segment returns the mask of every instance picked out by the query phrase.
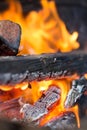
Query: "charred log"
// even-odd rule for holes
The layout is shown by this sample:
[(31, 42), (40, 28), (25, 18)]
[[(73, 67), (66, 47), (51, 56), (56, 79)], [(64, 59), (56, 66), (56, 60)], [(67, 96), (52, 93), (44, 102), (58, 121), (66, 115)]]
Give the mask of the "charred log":
[(0, 104), (0, 118), (3, 118), (11, 120), (11, 121), (15, 119), (16, 120), (20, 119), (19, 120), (21, 119), (20, 112), (19, 113), (20, 109), (19, 99), (17, 98), (18, 99), (14, 99), (1, 103)]
[[(60, 93), (60, 92), (59, 88), (53, 87), (52, 87), (48, 89), (37, 102), (33, 105), (28, 104), (24, 104), (20, 111), (21, 113), (22, 115), (23, 113), (23, 120), (28, 126), (32, 126), (34, 127), (38, 125), (39, 125), (40, 120), (44, 117), (43, 116), (47, 114), (47, 112), (48, 114), (50, 110), (47, 108), (52, 107), (53, 104), (59, 101)], [(67, 112), (65, 113), (64, 113), (61, 115), (57, 117), (52, 119), (53, 120), (46, 122), (48, 123), (44, 125), (43, 128), (48, 127), (55, 130), (59, 129), (60, 130), (68, 129), (72, 129), (76, 127), (76, 120), (74, 114), (70, 112), (71, 113)]]
[(83, 96), (79, 99), (81, 100), (78, 100), (79, 110), (79, 112), (80, 118), (84, 118), (86, 116), (87, 119), (87, 95), (81, 95)]
[(28, 128), (27, 128), (21, 124), (17, 122), (12, 122), (8, 120), (4, 119), (0, 119), (0, 130), (28, 130)]
[(81, 97), (87, 89), (87, 79), (83, 76), (84, 77), (79, 78), (81, 79), (73, 80), (72, 85), (72, 87), (69, 91), (67, 95), (67, 96), (65, 103), (65, 107), (70, 107), (74, 106), (74, 105), (78, 99), (82, 98)]
[(3, 20), (1, 21), (0, 22), (0, 55), (3, 56), (7, 56), (16, 55), (18, 52), (18, 50), (20, 42), (21, 29), (19, 25), (11, 21), (7, 20)]
[(29, 104), (24, 104), (21, 109), (20, 112), (23, 116), (24, 123), (25, 122), (29, 123), (28, 124), (34, 121), (38, 120), (43, 116), (49, 112), (49, 111), (53, 106), (53, 105), (58, 103), (60, 99), (60, 89), (54, 86), (53, 86), (51, 87), (47, 90), (47, 91), (43, 93), (41, 98), (35, 103), (33, 105)]
[[(43, 128), (38, 127), (34, 126), (36, 127), (32, 126), (33, 127), (29, 126), (26, 126), (21, 124), (17, 122), (11, 122), (7, 120), (1, 119), (0, 120), (0, 130), (16, 130), (14, 129), (19, 130), (51, 130), (51, 128), (47, 127), (41, 127)], [(83, 121), (82, 126), (79, 130), (86, 130), (87, 128), (87, 124), (86, 126), (87, 122), (87, 121), (86, 117), (85, 119), (83, 119), (82, 123)], [(74, 130), (77, 130), (77, 128), (74, 128)], [(57, 130), (61, 130), (59, 129), (57, 128)], [(66, 130), (67, 130), (67, 129), (66, 128)], [(71, 130), (71, 129), (70, 128), (70, 130)]]
[(53, 130), (68, 130), (66, 129), (71, 130), (73, 130), (76, 126), (76, 122), (75, 117), (73, 113), (67, 113), (63, 114), (63, 116), (57, 118), (59, 119), (55, 119), (48, 123), (46, 126), (48, 126)]
[(85, 74), (86, 72), (87, 74), (87, 53), (80, 52), (76, 53), (75, 52), (73, 53), (66, 53), (60, 54), (62, 53), (50, 54), (45, 54), (39, 55), (33, 56), (35, 55), (27, 56), (20, 56), (14, 57), (16, 56), (10, 57), (1, 57), (0, 60), (0, 84), (13, 84), (20, 83), (24, 81), (28, 81), (30, 82), (35, 80), (39, 81), (41, 80), (54, 79), (58, 79), (63, 78), (70, 77), (75, 74), (81, 75), (80, 76)]
[[(76, 120), (74, 114), (70, 112), (70, 113), (69, 112), (68, 113), (66, 113), (65, 114), (63, 113), (63, 115), (59, 116), (58, 117), (50, 121), (50, 122), (47, 123), (46, 125), (40, 128), (36, 127), (36, 124), (34, 124), (34, 122), (32, 122), (32, 123), (28, 122), (28, 124), (26, 125), (26, 121), (25, 124), (22, 122), (22, 124), (20, 124), (20, 127), (23, 124), (25, 126), (26, 125), (27, 126), (27, 129), (31, 128), (30, 129), (33, 129), (33, 130), (36, 129), (39, 130), (40, 129), (42, 130), (43, 129), (43, 130), (46, 130), (47, 129), (48, 130), (48, 129), (51, 130), (52, 129), (53, 130), (54, 129), (54, 130), (67, 130), (67, 129), (74, 129), (75, 130), (75, 127), (76, 127)], [(20, 112), (19, 111), (20, 111), (20, 104), (19, 104), (19, 99), (14, 99), (9, 101), (6, 101), (6, 102), (0, 104), (0, 118), (6, 118), (6, 119), (8, 118), (11, 119), (11, 121), (16, 121), (16, 123), (19, 122), (21, 123), (21, 116), (20, 116)], [(57, 100), (60, 100), (56, 98), (54, 99), (54, 96), (52, 96), (53, 94), (58, 94), (56, 96), (58, 96), (59, 98), (60, 90), (57, 88), (54, 87), (53, 88), (50, 88), (46, 92), (43, 93), (42, 97), (38, 100), (38, 103), (35, 103), (35, 105), (38, 108), (43, 110), (44, 108), (42, 109), (42, 107), (44, 107), (44, 106), (43, 106), (39, 108), (39, 103), (41, 103), (41, 106), (43, 104), (46, 103), (48, 108), (49, 107), (49, 104), (48, 103), (51, 103), (52, 106), (52, 103), (54, 103), (55, 102), (55, 99)], [(85, 118), (85, 121), (84, 118), (82, 120), (84, 120), (84, 121), (81, 122), (81, 125), (82, 125), (80, 130), (83, 130), (83, 127), (84, 127), (84, 130), (86, 130), (86, 128), (87, 126), (86, 126), (86, 120), (87, 118)], [(50, 94), (51, 94), (51, 98), (50, 98)], [(29, 118), (29, 114), (28, 114), (28, 118)], [(53, 99), (54, 99), (54, 102), (53, 102)], [(29, 112), (29, 110), (26, 111)], [(39, 114), (40, 114), (40, 111), (39, 111)], [(35, 111), (34, 113), (36, 115)], [(14, 120), (14, 119), (17, 119), (17, 120)], [(48, 100), (50, 101), (48, 102)], [(10, 122), (12, 124), (12, 122)], [(32, 108), (31, 111), (32, 111)], [(51, 93), (49, 94), (49, 93)], [(52, 98), (53, 97), (53, 98)], [(49, 99), (50, 99), (50, 100)], [(45, 106), (46, 106), (46, 105)], [(46, 108), (46, 107), (45, 107)], [(27, 113), (26, 113), (27, 114)], [(13, 119), (13, 120), (12, 119)], [(29, 121), (29, 120), (28, 120)], [(1, 122), (0, 122), (1, 123)], [(83, 127), (82, 126), (83, 126)], [(77, 129), (77, 128), (76, 129)]]

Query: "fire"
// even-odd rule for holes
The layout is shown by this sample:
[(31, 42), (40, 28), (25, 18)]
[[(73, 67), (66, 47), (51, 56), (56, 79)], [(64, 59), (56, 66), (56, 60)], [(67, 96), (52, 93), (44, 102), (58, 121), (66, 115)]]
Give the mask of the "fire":
[(54, 1), (47, 2), (49, 1), (45, 0), (41, 0), (42, 8), (40, 11), (36, 12), (37, 11), (32, 11), (25, 17), (24, 17), (22, 12), (22, 8), (19, 2), (14, 0), (10, 0), (8, 1), (9, 5), (9, 9), (4, 12), (0, 14), (0, 20), (4, 19), (8, 19), (11, 20), (20, 24), (22, 28), (22, 34), (20, 46), (19, 51), (19, 55), (22, 54), (36, 54), (54, 52), (59, 51), (66, 52), (70, 51), (79, 47), (79, 43), (76, 40), (78, 36), (78, 34), (77, 32), (73, 32), (71, 35), (66, 28), (65, 24), (64, 23), (60, 18), (56, 10), (55, 4)]
[(20, 97), (21, 94), (22, 96), (23, 92), (21, 89), (16, 89), (18, 90), (15, 89), (11, 89), (13, 90), (7, 91), (0, 90), (0, 102), (3, 102), (11, 99)]
[[(53, 53), (59, 51), (64, 52), (68, 52), (78, 48), (79, 47), (79, 43), (76, 41), (78, 37), (78, 33), (77, 32), (73, 32), (72, 34), (69, 33), (64, 23), (60, 18), (56, 9), (54, 1), (42, 0), (41, 0), (42, 8), (38, 12), (34, 11), (29, 12), (29, 14), (25, 17), (24, 17), (22, 12), (22, 8), (19, 2), (20, 1), (10, 0), (8, 1), (9, 5), (9, 9), (2, 13), (0, 13), (0, 20), (8, 19), (20, 24), (22, 28), (22, 34), (20, 46), (18, 55), (31, 54), (49, 53)], [(40, 124), (42, 126), (54, 118), (55, 118), (68, 111), (69, 111), (73, 112), (76, 116), (78, 125), (78, 127), (80, 126), (78, 114), (78, 106), (75, 106), (71, 108), (65, 109), (64, 106), (64, 102), (70, 87), (71, 80), (67, 79), (62, 79), (64, 80), (55, 80), (36, 82), (32, 82), (31, 84), (31, 88), (28, 88), (28, 83), (26, 83), (18, 84), (14, 86), (14, 91), (12, 86), (0, 86), (0, 89), (3, 91), (9, 91), (7, 96), (6, 99), (2, 99), (5, 100), (7, 100), (9, 96), (9, 92), (14, 92), (19, 91), (19, 94), (14, 96), (13, 98), (20, 96), (23, 96), (25, 101), (30, 103), (34, 103), (35, 102), (39, 99), (41, 95), (44, 90), (46, 91), (51, 84), (55, 84), (56, 86), (60, 87), (61, 91), (61, 98), (60, 103), (55, 106), (50, 112), (41, 119)]]
[(16, 86), (12, 85), (0, 85), (0, 89), (4, 91), (9, 91), (13, 89), (13, 88), (18, 89), (16, 88), (21, 88), (21, 90), (25, 90), (28, 86), (28, 83), (26, 82), (24, 82), (22, 83), (14, 85)]
[(54, 84), (59, 87), (60, 87), (61, 91), (61, 99), (59, 104), (54, 107), (51, 111), (52, 112), (50, 112), (41, 119), (40, 124), (41, 126), (45, 125), (48, 121), (49, 120), (50, 121), (54, 119), (54, 118), (58, 118), (57, 117), (62, 115), (66, 112), (70, 112), (70, 111), (74, 113), (75, 113), (77, 121), (78, 127), (80, 127), (80, 123), (78, 115), (78, 108), (77, 104), (76, 106), (71, 108), (65, 109), (64, 104), (66, 97), (67, 94), (70, 88), (70, 81), (69, 81), (66, 79), (67, 80), (63, 79), (65, 80), (61, 79), (63, 80), (53, 81), (53, 85)]
[(13, 85), (0, 85), (0, 102), (9, 100), (15, 98), (17, 98), (24, 94), (27, 90), (28, 92), (29, 87), (28, 89), (28, 83), (26, 82), (24, 82), (19, 84)]

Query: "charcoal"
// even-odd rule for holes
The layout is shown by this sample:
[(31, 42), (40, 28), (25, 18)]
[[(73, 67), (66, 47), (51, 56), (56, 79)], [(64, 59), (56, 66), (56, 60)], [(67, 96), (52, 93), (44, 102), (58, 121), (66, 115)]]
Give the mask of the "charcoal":
[[(32, 126), (28, 126), (21, 124), (23, 123), (16, 122), (12, 122), (8, 120), (4, 119), (0, 119), (0, 130), (16, 130), (14, 129), (19, 130), (50, 130), (53, 128), (45, 127), (37, 127), (32, 124)], [(77, 128), (72, 129), (74, 130), (87, 130), (87, 118), (84, 118), (82, 122), (83, 122), (83, 124), (81, 128), (79, 129)], [(62, 130), (60, 128), (58, 129), (57, 127), (57, 130)], [(71, 128), (68, 130), (72, 130)], [(67, 130), (67, 129), (68, 128), (64, 129)], [(69, 123), (69, 125), (70, 125), (70, 124)]]
[(72, 85), (72, 87), (69, 91), (67, 95), (67, 97), (65, 103), (65, 107), (69, 108), (70, 107), (74, 106), (77, 100), (81, 98), (81, 97), (87, 89), (87, 80), (84, 76), (76, 80), (73, 80)]
[(45, 103), (46, 107), (47, 108), (48, 108), (59, 99), (60, 99), (60, 89), (54, 86), (50, 87), (44, 94), (45, 95), (41, 95), (43, 96), (37, 101), (40, 102)]
[(29, 123), (33, 121), (37, 120), (43, 116), (48, 113), (49, 110), (47, 109), (56, 102), (59, 101), (60, 97), (59, 88), (53, 87), (54, 88), (50, 87), (44, 94), (45, 95), (41, 95), (43, 96), (33, 105), (29, 104), (24, 104), (21, 109), (20, 112), (23, 116), (23, 120), (26, 122), (27, 121)]
[(47, 128), (47, 126), (51, 128), (51, 130), (73, 130), (76, 126), (76, 122), (75, 117), (73, 113), (66, 113), (61, 116), (53, 120), (45, 125)]
[(20, 41), (21, 32), (21, 28), (19, 24), (18, 26), (18, 24), (8, 20), (1, 20), (0, 23), (0, 56), (9, 56), (16, 55), (18, 52)]
[(46, 114), (47, 114), (48, 111), (47, 110), (45, 104), (41, 103), (39, 103), (35, 106), (29, 104), (25, 104), (21, 110), (20, 111), (21, 114), (23, 114), (23, 119), (26, 123), (26, 121), (30, 123), (31, 122), (38, 119), (42, 116)]

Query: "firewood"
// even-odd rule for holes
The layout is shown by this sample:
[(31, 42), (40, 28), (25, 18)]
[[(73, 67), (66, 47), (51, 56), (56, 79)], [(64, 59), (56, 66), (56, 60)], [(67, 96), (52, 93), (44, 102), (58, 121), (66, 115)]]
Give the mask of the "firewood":
[(10, 109), (15, 107), (18, 106), (19, 106), (18, 99), (14, 99), (7, 101), (0, 104), (0, 112), (3, 111), (7, 110), (5, 109)]
[(57, 129), (60, 130), (73, 130), (76, 126), (76, 121), (75, 117), (73, 113), (69, 112), (70, 113), (66, 113), (60, 116), (60, 119), (59, 117), (53, 120), (47, 124), (45, 125), (48, 126), (52, 129), (57, 130)]
[(19, 98), (15, 99), (14, 99), (4, 102), (0, 103), (0, 118), (3, 118), (11, 120), (11, 121), (15, 119), (15, 120), (19, 120), (19, 122), (21, 118), (20, 111), (19, 113), (20, 109)]
[[(32, 124), (32, 126), (29, 126), (23, 125), (17, 122), (12, 122), (8, 120), (4, 119), (0, 119), (0, 130), (16, 130), (14, 129), (19, 130), (52, 130), (52, 127), (48, 126), (50, 127), (37, 127)], [(67, 129), (72, 130), (72, 129), (75, 130), (87, 130), (87, 118), (83, 118), (82, 123), (83, 121), (82, 126), (82, 127), (78, 129), (77, 127), (75, 128), (71, 128), (75, 125), (71, 125), (74, 123), (72, 121), (71, 123), (72, 119), (69, 121), (71, 122), (67, 121), (68, 122), (70, 122), (66, 124), (65, 125), (66, 126), (62, 125), (62, 127), (61, 124), (62, 120), (61, 121), (60, 123), (59, 126), (57, 125), (57, 129), (56, 126), (52, 126), (55, 127), (54, 130), (61, 130), (61, 129), (62, 128), (62, 130), (67, 130)], [(68, 120), (68, 116), (67, 115), (67, 120)], [(69, 114), (69, 118), (70, 120), (70, 116)], [(63, 120), (64, 122), (64, 118), (62, 118)], [(60, 127), (58, 127), (61, 126), (61, 127), (60, 129)], [(64, 126), (64, 129), (63, 127)], [(69, 128), (70, 126), (70, 129)]]
[[(1, 128), (3, 128), (3, 129), (4, 130), (4, 126), (2, 125), (1, 124), (4, 124), (6, 126), (6, 130), (8, 130), (9, 127), (13, 125), (15, 127), (16, 124), (16, 127), (19, 122), (20, 124), (20, 128), (24, 128), (24, 126), (26, 126), (26, 130), (30, 129), (33, 130), (43, 130), (41, 129), (46, 130), (48, 130), (48, 126), (50, 128), (49, 130), (53, 129), (56, 130), (64, 130), (71, 129), (77, 130), (77, 128), (75, 129), (76, 123), (75, 116), (70, 112), (71, 113), (66, 113), (62, 115), (59, 117), (55, 118), (48, 123), (44, 126), (43, 127), (39, 127), (39, 128), (34, 125), (34, 123), (30, 124), (26, 124), (26, 121), (25, 124), (23, 122), (21, 123), (19, 118), (16, 122), (14, 120), (14, 122), (10, 120), (7, 121), (6, 119), (10, 117), (7, 116), (11, 115), (10, 116), (11, 119), (17, 117), (15, 116), (19, 117), (20, 116), (19, 112), (20, 106), (18, 100), (19, 99), (14, 99), (16, 100), (11, 100), (4, 103), (2, 103), (0, 107), (1, 107), (0, 112), (0, 119), (7, 118), (4, 120), (0, 120), (0, 125), (0, 129), (2, 130)], [(83, 130), (84, 127), (84, 130), (86, 130), (87, 129), (87, 125), (86, 120), (87, 122), (87, 116), (86, 118), (82, 118), (81, 121), (81, 128), (78, 130)], [(84, 111), (84, 107), (82, 110), (83, 102), (85, 107), (85, 104), (84, 99), (80, 102), (81, 108), (81, 110)], [(4, 112), (4, 116), (2, 116), (1, 115), (3, 115)], [(83, 114), (81, 117), (84, 116)], [(85, 101), (87, 101), (86, 99)], [(23, 127), (22, 125), (23, 123)], [(17, 128), (19, 128), (18, 126)]]
[(42, 96), (36, 103), (32, 105), (30, 104), (24, 104), (21, 109), (20, 112), (23, 116), (23, 119), (24, 121), (29, 123), (33, 121), (37, 120), (49, 112), (49, 107), (52, 107), (53, 104), (58, 102), (60, 98), (60, 89), (53, 86), (49, 88)]
[(72, 85), (72, 87), (69, 91), (67, 95), (67, 97), (65, 103), (65, 107), (69, 108), (70, 107), (74, 106), (77, 100), (81, 98), (81, 96), (85, 93), (83, 92), (87, 91), (87, 80), (84, 76), (76, 80), (73, 80)]
[(37, 81), (53, 79), (58, 79), (63, 78), (70, 77), (75, 74), (80, 75), (80, 76), (85, 74), (86, 72), (87, 74), (87, 53), (83, 52), (77, 52), (72, 53), (61, 53), (47, 54), (37, 55), (23, 56), (19, 56), (1, 57), (0, 60), (0, 84), (13, 84), (20, 83), (24, 81), (28, 81), (29, 82), (37, 80)]
[(18, 24), (8, 20), (1, 20), (0, 23), (0, 56), (9, 56), (16, 55), (18, 52), (19, 45), (20, 43), (21, 29), (19, 25)]

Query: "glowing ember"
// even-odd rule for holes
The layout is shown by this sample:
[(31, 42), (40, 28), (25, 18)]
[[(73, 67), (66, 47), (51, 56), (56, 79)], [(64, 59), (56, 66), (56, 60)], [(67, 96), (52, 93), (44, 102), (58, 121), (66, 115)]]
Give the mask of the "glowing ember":
[(84, 75), (87, 80), (87, 74)]
[(14, 85), (16, 86), (12, 85), (0, 85), (0, 89), (4, 91), (9, 91), (13, 89), (13, 88), (18, 89), (16, 88), (21, 88), (21, 90), (24, 90), (29, 87), (27, 86), (30, 85), (26, 82), (24, 82), (22, 83)]
[[(60, 19), (56, 10), (54, 1), (47, 2), (49, 1), (45, 0), (41, 0), (42, 8), (40, 11), (36, 12), (37, 11), (32, 11), (24, 18), (22, 14), (22, 9), (20, 4), (18, 1), (10, 0), (9, 1), (9, 9), (6, 11), (0, 14), (0, 20), (4, 19), (8, 19), (18, 23), (21, 25), (22, 29), (22, 35), (21, 42), (18, 55), (23, 54), (37, 54), (44, 53), (55, 52), (59, 51), (64, 52), (72, 51), (73, 49), (77, 49), (79, 46), (78, 42), (76, 40), (78, 36), (78, 34), (77, 32), (73, 32), (73, 34), (70, 34), (67, 30), (65, 25), (63, 21)], [(7, 95), (6, 99), (4, 99), (3, 94), (0, 98), (1, 99), (6, 100), (10, 99), (9, 97), (8, 99), (10, 91), (12, 93), (18, 91), (19, 91), (19, 94), (12, 97), (13, 98), (20, 96), (23, 96), (25, 102), (33, 103), (35, 102), (41, 97), (42, 91), (47, 90), (49, 86), (53, 84), (56, 86), (60, 87), (61, 91), (61, 96), (60, 103), (55, 106), (55, 108), (53, 107), (51, 111), (43, 117), (40, 121), (40, 125), (42, 126), (44, 125), (54, 118), (55, 118), (68, 111), (74, 112), (74, 115), (75, 113), (77, 119), (78, 127), (80, 127), (80, 124), (78, 114), (78, 106), (66, 109), (64, 107), (64, 102), (66, 98), (68, 92), (70, 88), (70, 86), (71, 80), (67, 79), (63, 79), (65, 80), (55, 80), (36, 82), (32, 82), (31, 84), (32, 88), (30, 90), (28, 87), (28, 83), (17, 84), (14, 88), (14, 91), (12, 86), (0, 86), (0, 89), (4, 91), (9, 91)]]
[(55, 84), (60, 87), (61, 91), (61, 99), (59, 104), (54, 107), (51, 111), (52, 112), (50, 112), (45, 116), (41, 119), (40, 124), (41, 126), (45, 125), (48, 121), (50, 121), (55, 118), (59, 116), (64, 114), (66, 112), (70, 112), (70, 111), (75, 113), (77, 119), (78, 127), (80, 127), (80, 123), (78, 115), (78, 106), (73, 107), (71, 108), (65, 109), (64, 106), (64, 102), (66, 98), (66, 96), (68, 92), (68, 91), (70, 88), (70, 82), (69, 82), (66, 80), (59, 80), (57, 81), (53, 81), (53, 84)]
[(0, 102), (6, 101), (11, 99), (20, 97), (21, 94), (22, 96), (23, 91), (19, 89), (15, 90), (17, 89), (14, 89), (10, 91), (4, 91), (0, 90)]

